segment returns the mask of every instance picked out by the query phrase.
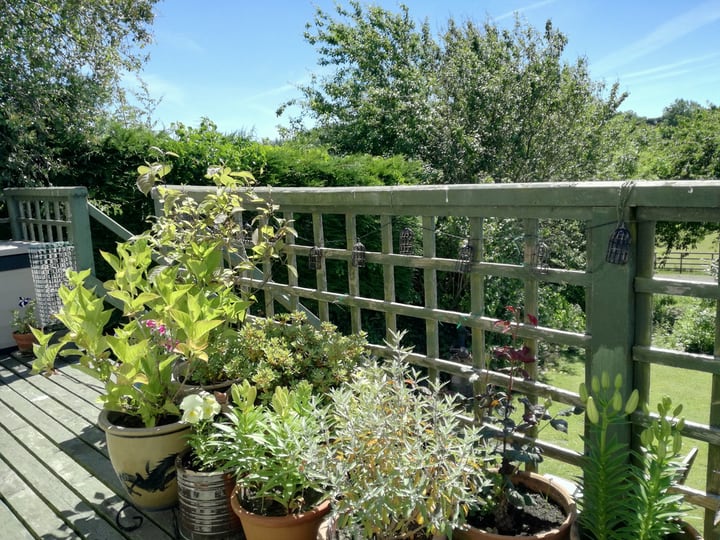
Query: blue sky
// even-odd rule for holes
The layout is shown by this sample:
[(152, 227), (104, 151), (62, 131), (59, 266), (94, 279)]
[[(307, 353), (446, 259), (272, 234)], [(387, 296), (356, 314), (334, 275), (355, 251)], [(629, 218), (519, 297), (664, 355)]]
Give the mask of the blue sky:
[[(203, 116), (212, 119), (224, 133), (239, 130), (253, 133), (258, 138), (276, 138), (278, 124), (287, 125), (287, 118), (274, 116), (278, 105), (299, 95), (296, 84), (307, 82), (310, 74), (318, 71), (316, 50), (302, 39), (306, 22), (312, 22), (315, 5), (333, 13), (334, 0), (161, 0), (154, 25), (155, 42), (148, 50), (151, 56), (141, 75), (154, 98), (163, 98), (154, 115), (158, 129), (177, 121), (196, 127)], [(433, 30), (442, 31), (450, 17), (459, 22), (470, 18), (480, 24), (489, 18), (501, 27), (513, 25), (513, 13), (518, 11), (528, 23), (542, 30), (547, 18), (569, 38), (565, 53), (567, 61), (586, 56), (593, 79), (620, 83), (621, 89), (631, 93), (621, 108), (652, 118), (678, 98), (720, 105), (720, 0), (405, 0), (411, 15), (420, 22), (427, 19)], [(372, 3), (397, 12), (399, 3), (395, 0), (376, 0)]]

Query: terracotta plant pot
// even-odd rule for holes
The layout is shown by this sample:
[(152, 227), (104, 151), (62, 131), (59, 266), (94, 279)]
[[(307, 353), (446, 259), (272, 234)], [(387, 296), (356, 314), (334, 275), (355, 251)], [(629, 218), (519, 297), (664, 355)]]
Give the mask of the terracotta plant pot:
[(20, 353), (24, 355), (29, 355), (33, 353), (33, 345), (35, 341), (34, 335), (31, 333), (21, 333), (13, 332), (12, 336)]
[(238, 499), (238, 488), (236, 488), (230, 498), (233, 511), (237, 514), (240, 519), (247, 540), (316, 540), (323, 519), (330, 511), (330, 501), (324, 501), (312, 510), (299, 515), (277, 516), (264, 516), (247, 511), (241, 505)]
[[(691, 525), (684, 521), (681, 524), (682, 528), (681, 532), (664, 537), (664, 540), (703, 540), (703, 536)], [(582, 534), (580, 533), (577, 521), (572, 528), (570, 540), (582, 540)]]
[(534, 540), (566, 540), (571, 538), (570, 533), (577, 516), (575, 503), (570, 495), (565, 490), (542, 475), (525, 472), (520, 472), (511, 479), (515, 485), (521, 485), (532, 491), (542, 494), (560, 506), (567, 517), (559, 527), (531, 536), (523, 536), (505, 535), (487, 532), (483, 530), (467, 526), (460, 530), (456, 531), (452, 537), (461, 540), (507, 540), (511, 539)]
[(175, 463), (177, 456), (187, 448), (187, 436), (190, 430), (191, 425), (178, 422), (150, 428), (127, 428), (113, 422), (123, 415), (102, 410), (99, 416), (98, 425), (105, 433), (108, 451), (111, 463), (118, 477), (124, 485), (132, 503), (137, 507), (147, 510), (161, 510), (173, 507), (178, 501), (178, 494)]
[(666, 540), (703, 540), (703, 536), (691, 525), (683, 520), (682, 525), (682, 532), (671, 536)]
[[(682, 530), (681, 532), (664, 537), (663, 540), (703, 540), (703, 536), (691, 525), (689, 523), (682, 521)], [(582, 540), (582, 535), (579, 530), (577, 522), (572, 529), (570, 540)]]
[(181, 536), (186, 539), (199, 540), (232, 540), (242, 538), (242, 528), (239, 518), (231, 508), (230, 499), (235, 486), (235, 479), (231, 473), (222, 471), (201, 472), (195, 471), (186, 467), (189, 452), (185, 452), (177, 457), (176, 464), (179, 499), (179, 525)]

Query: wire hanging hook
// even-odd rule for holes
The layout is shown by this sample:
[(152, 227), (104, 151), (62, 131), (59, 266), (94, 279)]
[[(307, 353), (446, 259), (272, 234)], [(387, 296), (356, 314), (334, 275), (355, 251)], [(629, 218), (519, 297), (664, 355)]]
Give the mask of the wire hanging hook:
[(631, 243), (631, 234), (624, 221), (624, 216), (627, 204), (631, 193), (635, 185), (635, 181), (625, 181), (621, 186), (618, 194), (617, 217), (617, 225), (609, 240), (606, 256), (606, 261), (612, 264), (616, 264), (623, 265), (627, 263), (629, 256), (629, 251)]

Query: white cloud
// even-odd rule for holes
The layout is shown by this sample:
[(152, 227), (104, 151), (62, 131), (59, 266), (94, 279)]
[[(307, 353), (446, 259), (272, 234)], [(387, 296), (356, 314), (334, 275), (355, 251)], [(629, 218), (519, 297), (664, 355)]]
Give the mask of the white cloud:
[(162, 103), (166, 105), (183, 106), (186, 104), (186, 94), (181, 86), (158, 75), (151, 73), (143, 73), (142, 78), (147, 85), (150, 96), (155, 99), (162, 99)]
[(169, 49), (174, 49), (185, 52), (200, 53), (205, 52), (205, 48), (191, 37), (185, 34), (165, 31), (159, 31), (156, 35), (156, 42)]
[(286, 94), (291, 91), (296, 90), (296, 84), (285, 84), (280, 86), (272, 88), (267, 89), (247, 97), (247, 101), (255, 101), (265, 99), (263, 98)]
[(646, 56), (667, 46), (685, 36), (699, 29), (720, 19), (720, 3), (716, 0), (711, 0), (697, 6), (663, 23), (642, 38), (594, 63), (592, 67), (595, 72), (601, 75), (616, 71), (619, 67)]
[(493, 18), (495, 21), (499, 21), (514, 17), (516, 13), (521, 13), (534, 10), (539, 8), (556, 2), (558, 0), (543, 0), (534, 3), (524, 7), (520, 7), (515, 10), (505, 13)]
[[(654, 80), (668, 78), (687, 73), (699, 71), (705, 71), (709, 69), (715, 69), (719, 62), (707, 62), (716, 58), (720, 57), (720, 53), (714, 53), (670, 63), (660, 65), (647, 69), (622, 74), (623, 81), (642, 79), (643, 80)], [(698, 66), (693, 64), (706, 64)]]

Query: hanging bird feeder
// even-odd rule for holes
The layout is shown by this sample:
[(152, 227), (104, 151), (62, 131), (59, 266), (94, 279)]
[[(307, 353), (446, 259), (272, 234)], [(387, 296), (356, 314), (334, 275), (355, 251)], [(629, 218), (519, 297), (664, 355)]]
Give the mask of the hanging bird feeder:
[(631, 237), (630, 232), (623, 221), (621, 222), (612, 234), (609, 241), (606, 256), (606, 261), (613, 264), (623, 265), (627, 263), (628, 259), (631, 242)]
[(316, 270), (321, 267), (322, 255), (321, 249), (317, 247), (313, 247), (310, 251), (308, 257), (308, 263), (309, 269)]
[(351, 261), (353, 266), (358, 267), (364, 267), (366, 264), (366, 257), (365, 246), (358, 240), (353, 247), (352, 253), (352, 257)]
[(414, 255), (414, 233), (412, 229), (408, 228), (404, 228), (400, 233), (399, 250), (400, 255)]
[(473, 253), (473, 249), (468, 240), (465, 240), (459, 251), (457, 261), (456, 268), (456, 272), (464, 274), (468, 272), (472, 265)]

